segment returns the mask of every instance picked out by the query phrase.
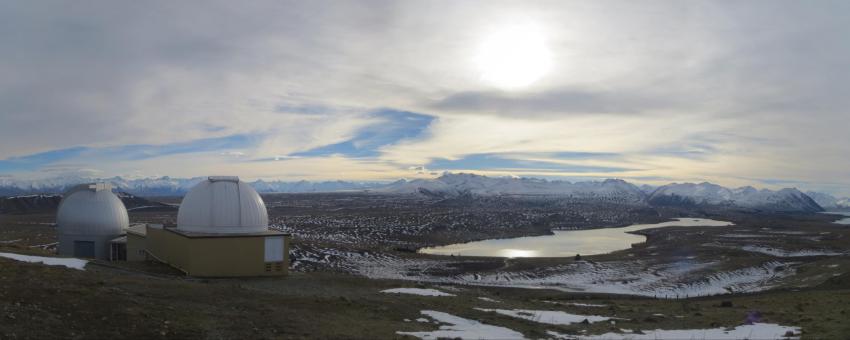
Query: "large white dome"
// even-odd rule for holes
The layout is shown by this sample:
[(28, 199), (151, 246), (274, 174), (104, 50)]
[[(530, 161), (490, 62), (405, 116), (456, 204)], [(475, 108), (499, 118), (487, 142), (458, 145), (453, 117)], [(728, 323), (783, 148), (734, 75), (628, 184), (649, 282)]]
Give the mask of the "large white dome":
[(211, 177), (193, 187), (183, 199), (178, 211), (177, 228), (185, 231), (207, 233), (247, 233), (262, 232), (268, 230), (268, 215), (265, 204), (259, 194), (249, 185), (240, 181), (238, 177)]
[(97, 236), (120, 235), (129, 224), (128, 213), (123, 203), (116, 195), (111, 192), (110, 187), (102, 184), (85, 184), (74, 187), (65, 194), (59, 206), (57, 217), (57, 226), (59, 235), (82, 235)]

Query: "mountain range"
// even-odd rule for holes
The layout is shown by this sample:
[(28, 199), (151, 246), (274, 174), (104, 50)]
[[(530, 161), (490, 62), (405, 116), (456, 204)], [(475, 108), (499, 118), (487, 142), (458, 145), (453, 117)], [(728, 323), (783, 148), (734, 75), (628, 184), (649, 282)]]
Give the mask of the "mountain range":
[(488, 196), (507, 195), (530, 195), (563, 196), (590, 200), (613, 201), (628, 203), (639, 203), (644, 201), (646, 194), (638, 187), (625, 181), (617, 179), (607, 179), (603, 181), (593, 182), (548, 181), (544, 179), (505, 177), (491, 177), (462, 173), (460, 174), (445, 174), (435, 179), (400, 180), (375, 190), (377, 192), (397, 194), (421, 194), (433, 196), (451, 197), (463, 195)]
[(779, 212), (817, 212), (825, 210), (810, 197), (796, 189), (787, 188), (776, 191), (765, 189), (759, 190), (752, 187), (744, 187), (732, 189), (709, 183), (673, 183), (654, 188), (647, 186), (640, 187), (620, 179), (610, 179), (586, 182), (550, 181), (542, 179), (501, 177), (495, 178), (470, 174), (447, 174), (435, 179), (419, 179), (411, 181), (400, 180), (374, 191), (398, 194), (420, 194), (434, 196), (450, 197), (464, 195), (483, 196), (506, 195), (539, 195), (569, 197), (577, 199), (662, 206), (680, 206), (687, 207), (710, 206), (730, 208), (739, 208)]
[[(181, 196), (198, 183), (202, 181), (207, 177), (179, 178), (165, 176), (161, 177), (130, 179), (119, 177), (103, 178), (81, 177), (59, 177), (35, 180), (14, 180), (10, 178), (0, 178), (0, 196), (8, 196), (53, 193), (63, 193), (75, 185), (82, 183), (101, 182), (108, 182), (119, 191), (125, 192), (140, 196)], [(266, 193), (293, 193), (316, 192), (327, 192), (353, 190), (361, 190), (379, 187), (386, 183), (376, 182), (326, 181), (322, 182), (298, 181), (289, 182), (257, 180), (249, 183), (259, 192)]]
[[(432, 179), (399, 180), (391, 183), (377, 182), (326, 181), (322, 182), (298, 181), (292, 182), (260, 180), (248, 183), (261, 193), (288, 193), (358, 191), (388, 194), (424, 195), (438, 197), (522, 195), (569, 197), (573, 199), (659, 206), (676, 206), (693, 207), (708, 206), (750, 209), (768, 211), (815, 212), (831, 209), (850, 208), (850, 198), (836, 198), (827, 194), (812, 192), (804, 193), (796, 189), (788, 188), (775, 191), (750, 187), (728, 188), (710, 183), (674, 183), (656, 187), (645, 185), (638, 186), (623, 180), (615, 179), (579, 182), (512, 177), (491, 177), (461, 173), (446, 173), (439, 177)], [(37, 193), (60, 193), (77, 184), (98, 181), (109, 182), (119, 191), (139, 196), (180, 196), (206, 177), (184, 178), (166, 177), (132, 179), (116, 177), (102, 179), (77, 177), (40, 180), (18, 181), (7, 178), (0, 178), (0, 196), (7, 196)]]

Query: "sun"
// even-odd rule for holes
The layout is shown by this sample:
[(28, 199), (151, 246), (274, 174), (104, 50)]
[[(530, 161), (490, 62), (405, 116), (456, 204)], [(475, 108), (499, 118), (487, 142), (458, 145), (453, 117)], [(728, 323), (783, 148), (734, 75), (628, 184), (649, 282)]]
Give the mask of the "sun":
[(480, 72), (482, 80), (494, 86), (508, 90), (526, 87), (532, 84), (547, 74), (551, 66), (551, 54), (546, 44), (545, 38), (540, 28), (530, 25), (519, 25), (503, 28), (495, 31), (482, 40), (474, 61)]

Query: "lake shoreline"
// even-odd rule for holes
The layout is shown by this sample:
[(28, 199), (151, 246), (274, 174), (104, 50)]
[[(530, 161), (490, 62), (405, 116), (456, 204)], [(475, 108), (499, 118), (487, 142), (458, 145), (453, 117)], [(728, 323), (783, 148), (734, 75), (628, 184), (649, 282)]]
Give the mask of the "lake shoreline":
[(646, 236), (636, 231), (658, 228), (698, 226), (702, 227), (723, 226), (733, 226), (732, 222), (700, 218), (677, 218), (669, 221), (651, 224), (633, 224), (625, 227), (611, 228), (599, 228), (575, 230), (553, 230), (551, 235), (514, 237), (514, 238), (493, 239), (453, 244), (441, 246), (420, 248), (417, 253), (421, 254), (443, 256), (483, 257), (513, 258), (520, 257), (547, 257), (558, 258), (571, 257), (577, 255), (600, 255), (631, 248), (635, 244), (646, 243)]

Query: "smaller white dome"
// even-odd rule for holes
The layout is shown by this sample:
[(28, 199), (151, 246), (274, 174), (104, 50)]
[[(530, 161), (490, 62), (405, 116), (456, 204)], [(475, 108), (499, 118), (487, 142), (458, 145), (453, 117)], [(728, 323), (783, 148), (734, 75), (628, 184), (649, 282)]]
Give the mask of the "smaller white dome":
[(205, 233), (251, 233), (268, 231), (268, 215), (265, 204), (259, 194), (249, 185), (240, 181), (238, 177), (226, 176), (213, 176), (199, 183), (190, 190), (183, 199), (178, 211), (177, 228), (185, 231)]
[(102, 183), (78, 185), (67, 192), (60, 203), (57, 215), (57, 226), (59, 235), (87, 235), (91, 236), (120, 235), (129, 224), (128, 213), (122, 201), (111, 191), (109, 186)]

